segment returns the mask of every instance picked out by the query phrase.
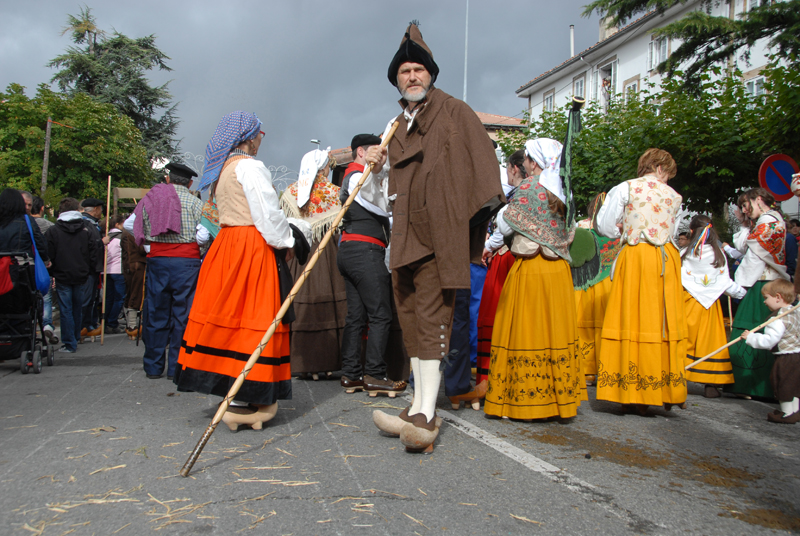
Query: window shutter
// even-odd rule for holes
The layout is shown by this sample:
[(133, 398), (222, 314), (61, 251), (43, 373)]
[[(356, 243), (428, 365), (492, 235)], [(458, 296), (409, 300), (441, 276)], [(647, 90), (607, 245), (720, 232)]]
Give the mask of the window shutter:
[(654, 45), (652, 40), (648, 44), (647, 68), (648, 71), (652, 71), (654, 67), (653, 63)]

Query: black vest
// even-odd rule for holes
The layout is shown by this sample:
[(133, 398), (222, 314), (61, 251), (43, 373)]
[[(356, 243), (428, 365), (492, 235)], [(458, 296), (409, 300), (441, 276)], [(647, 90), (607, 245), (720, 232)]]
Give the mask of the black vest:
[[(363, 235), (378, 239), (388, 245), (391, 230), (389, 218), (378, 215), (367, 210), (355, 201), (350, 206), (343, 218), (342, 225), (345, 233)], [(358, 171), (354, 171), (344, 177), (340, 191), (340, 200), (343, 206), (349, 195), (349, 182), (352, 175)]]

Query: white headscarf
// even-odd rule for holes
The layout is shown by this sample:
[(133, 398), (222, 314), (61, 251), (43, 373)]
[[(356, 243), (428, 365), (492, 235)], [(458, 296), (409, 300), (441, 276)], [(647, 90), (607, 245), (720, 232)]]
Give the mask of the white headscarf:
[(528, 140), (525, 144), (525, 154), (535, 161), (543, 171), (539, 176), (538, 182), (563, 202), (566, 203), (566, 198), (564, 193), (562, 180), (559, 173), (560, 162), (563, 146), (560, 142), (547, 138), (539, 138), (535, 140)]
[(297, 191), (297, 203), (298, 207), (302, 207), (309, 201), (314, 181), (318, 171), (328, 164), (329, 158), (330, 146), (324, 151), (317, 149), (309, 152), (304, 155), (301, 161)]

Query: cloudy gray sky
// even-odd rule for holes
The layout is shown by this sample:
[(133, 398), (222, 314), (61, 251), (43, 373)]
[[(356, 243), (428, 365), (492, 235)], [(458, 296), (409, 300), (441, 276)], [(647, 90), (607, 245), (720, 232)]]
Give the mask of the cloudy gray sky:
[[(200, 155), (223, 114), (240, 109), (255, 112), (265, 124), (266, 137), (258, 155), (266, 164), (298, 170), (302, 154), (315, 147), (308, 140), (315, 138), (334, 148), (346, 147), (355, 133), (381, 132), (389, 118), (399, 113), (397, 90), (387, 81), (386, 71), (410, 19), (419, 19), (423, 35), (441, 70), (436, 86), (460, 99), (463, 93), (466, 0), (356, 0), (228, 1), (224, 2), (152, 0), (127, 2), (96, 0), (87, 2), (102, 29), (115, 30), (134, 38), (155, 33), (157, 46), (170, 57), (172, 72), (152, 74), (154, 83), (169, 81), (181, 122), (178, 132), (182, 150)], [(514, 93), (522, 84), (569, 58), (569, 24), (575, 24), (576, 52), (598, 41), (598, 17), (582, 18), (584, 0), (471, 0), (469, 4), (468, 103), (475, 111), (512, 116), (519, 116), (526, 102)], [(32, 96), (38, 83), (48, 82), (55, 72), (44, 65), (71, 45), (69, 37), (60, 35), (69, 13), (79, 14), (80, 2), (29, 0), (25, 2), (0, 0), (0, 84), (21, 83)]]

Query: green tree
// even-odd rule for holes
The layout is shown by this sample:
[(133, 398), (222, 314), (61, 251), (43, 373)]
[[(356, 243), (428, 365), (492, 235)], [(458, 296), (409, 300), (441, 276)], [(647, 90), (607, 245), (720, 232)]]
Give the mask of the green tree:
[(762, 120), (760, 127), (764, 152), (777, 152), (786, 154), (792, 157), (796, 162), (800, 162), (800, 102), (800, 70), (780, 64), (774, 57), (770, 64), (761, 72), (766, 78), (765, 86), (766, 94), (760, 97), (761, 103), (758, 109)]
[(133, 39), (115, 31), (111, 37), (107, 37), (97, 26), (90, 8), (84, 7), (78, 17), (70, 15), (64, 33), (70, 33), (76, 46), (69, 47), (65, 54), (59, 55), (48, 63), (49, 67), (59, 69), (52, 79), (62, 91), (71, 95), (86, 93), (100, 102), (114, 105), (120, 112), (129, 117), (142, 132), (144, 145), (149, 158), (169, 157), (177, 151), (176, 131), (177, 127), (176, 106), (171, 103), (172, 96), (168, 90), (168, 83), (155, 87), (151, 86), (145, 74), (153, 69), (171, 71), (166, 62), (169, 58), (156, 47), (154, 35)]
[(14, 188), (40, 192), (44, 151), (46, 121), (48, 117), (61, 124), (52, 126), (46, 201), (52, 203), (65, 194), (77, 198), (94, 197), (105, 199), (108, 175), (112, 175), (112, 186), (147, 187), (151, 186), (151, 167), (142, 143), (141, 133), (129, 118), (123, 115), (113, 105), (100, 103), (82, 92), (72, 96), (53, 92), (44, 84), (40, 85), (34, 98), (25, 96), (25, 87), (12, 83), (0, 97), (0, 182)]
[[(797, 67), (800, 59), (800, 0), (787, 0), (779, 2), (765, 1), (734, 19), (724, 16), (712, 16), (709, 9), (721, 0), (701, 0), (702, 9), (690, 12), (684, 17), (653, 32), (655, 36), (664, 36), (681, 40), (681, 44), (666, 61), (657, 66), (659, 71), (674, 74), (679, 68), (683, 68), (685, 85), (697, 89), (702, 82), (701, 75), (711, 67), (728, 61), (731, 56), (740, 52), (747, 58), (749, 49), (760, 39), (769, 39), (768, 43), (790, 66)], [(653, 10), (662, 13), (673, 6), (686, 4), (691, 0), (594, 0), (585, 6), (584, 17), (596, 12), (602, 17), (609, 17), (611, 25), (619, 25), (645, 12)]]

